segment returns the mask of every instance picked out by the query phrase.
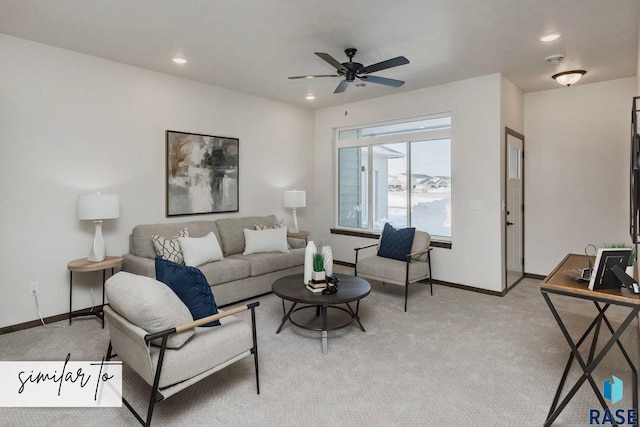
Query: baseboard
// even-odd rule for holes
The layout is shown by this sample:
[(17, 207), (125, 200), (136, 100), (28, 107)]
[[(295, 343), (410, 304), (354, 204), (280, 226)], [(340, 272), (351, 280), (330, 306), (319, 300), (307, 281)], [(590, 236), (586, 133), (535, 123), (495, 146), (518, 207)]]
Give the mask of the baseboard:
[(539, 280), (543, 280), (547, 277), (545, 275), (541, 275), (529, 273), (524, 273), (524, 278)]
[[(509, 290), (513, 289), (517, 284), (501, 292), (487, 290), (470, 286), (433, 279), (433, 283), (441, 285), (465, 290), (494, 296), (505, 296)], [(43, 325), (39, 319), (5, 327), (0, 328), (0, 335), (23, 330)], [(68, 319), (70, 315), (67, 313), (47, 317), (43, 319), (46, 324), (52, 323)], [(539, 280), (544, 280), (546, 276), (528, 273), (524, 273), (524, 278)], [(348, 262), (337, 260), (332, 261), (336, 264), (352, 268), (355, 268), (355, 264)], [(90, 307), (85, 309), (75, 311), (72, 313), (87, 313), (91, 311)], [(240, 302), (235, 302), (227, 305), (235, 305)], [(422, 281), (422, 283), (428, 283), (428, 281)], [(252, 297), (252, 299), (257, 297)]]
[[(449, 287), (480, 293), (495, 296), (502, 297), (507, 294), (507, 289), (501, 292), (488, 290), (460, 284), (454, 283), (433, 279), (433, 283)], [(420, 281), (424, 283), (429, 283), (424, 281)]]
[[(18, 324), (0, 328), (0, 335), (8, 333), (15, 332), (28, 329), (39, 326), (42, 326), (42, 322), (38, 319), (36, 320), (30, 321)], [(69, 319), (69, 312), (65, 313), (43, 318), (45, 324), (49, 324)], [(84, 309), (73, 311), (74, 314), (79, 313), (87, 313), (91, 312), (91, 308)], [(96, 306), (92, 311), (101, 311), (102, 306)]]
[[(465, 290), (474, 292), (486, 294), (496, 296), (505, 296), (508, 290), (501, 292), (494, 291), (477, 288), (471, 286), (454, 283), (433, 279), (432, 283)], [(356, 264), (337, 260), (332, 261), (336, 264), (348, 267), (355, 268), (355, 265)], [(429, 283), (428, 280), (422, 280), (421, 283)]]

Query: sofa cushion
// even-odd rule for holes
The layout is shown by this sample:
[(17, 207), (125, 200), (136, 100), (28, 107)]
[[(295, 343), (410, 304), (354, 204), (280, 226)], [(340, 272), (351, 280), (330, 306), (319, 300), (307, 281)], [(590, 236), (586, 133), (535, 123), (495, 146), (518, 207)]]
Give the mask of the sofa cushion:
[(415, 232), (415, 228), (411, 227), (396, 230), (391, 224), (386, 223), (383, 230), (377, 255), (380, 257), (389, 258), (403, 261), (407, 261), (407, 255), (411, 253), (412, 244)]
[(173, 238), (169, 238), (158, 235), (152, 235), (151, 239), (157, 256), (161, 257), (163, 259), (179, 264), (184, 264), (184, 259), (178, 238), (181, 237), (189, 237), (188, 228), (184, 228), (177, 233)]
[(223, 256), (219, 243), (213, 232), (210, 232), (207, 236), (197, 238), (183, 237), (178, 238), (181, 250), (184, 257), (184, 264), (192, 267), (196, 267), (209, 262), (222, 260)]
[(286, 253), (280, 253), (276, 252), (245, 255), (236, 254), (224, 259), (227, 260), (232, 259), (250, 264), (250, 275), (255, 277), (261, 275), (273, 272), (287, 269), (302, 265), (304, 264), (304, 260), (305, 248), (293, 249)]
[[(182, 265), (170, 262), (158, 257), (155, 261), (156, 278), (171, 288), (180, 299), (188, 308), (194, 320), (217, 314), (218, 312), (217, 306), (209, 284), (201, 271), (194, 267)], [(219, 320), (202, 325), (205, 326), (220, 326)]]
[(280, 252), (284, 253), (288, 252), (287, 235), (286, 227), (282, 228), (257, 230), (244, 229), (245, 243), (245, 247), (243, 255), (247, 255), (257, 253)]
[(222, 259), (222, 260), (202, 265), (199, 268), (205, 276), (211, 286), (243, 279), (251, 276), (251, 264), (245, 260), (227, 258)]
[(188, 222), (182, 222), (158, 224), (144, 224), (138, 225), (133, 228), (131, 239), (131, 246), (130, 250), (132, 254), (141, 257), (148, 258), (152, 260), (157, 256), (151, 240), (152, 235), (169, 236), (174, 236), (181, 230), (186, 227), (188, 229), (190, 237), (201, 237), (206, 236), (209, 232), (213, 232), (220, 242), (220, 238), (215, 221), (190, 221)]
[(218, 230), (224, 257), (233, 254), (242, 254), (245, 248), (244, 229), (255, 229), (255, 225), (275, 225), (278, 221), (274, 214), (269, 216), (240, 217), (238, 218), (223, 218), (215, 221)]
[[(150, 333), (160, 332), (193, 321), (193, 317), (187, 307), (171, 289), (163, 283), (151, 278), (124, 272), (118, 272), (107, 280), (105, 284), (105, 292), (111, 307), (130, 322)], [(177, 334), (170, 335), (167, 341), (167, 348), (179, 348), (194, 335), (194, 331), (190, 330)], [(161, 338), (152, 342), (157, 345), (161, 345)]]

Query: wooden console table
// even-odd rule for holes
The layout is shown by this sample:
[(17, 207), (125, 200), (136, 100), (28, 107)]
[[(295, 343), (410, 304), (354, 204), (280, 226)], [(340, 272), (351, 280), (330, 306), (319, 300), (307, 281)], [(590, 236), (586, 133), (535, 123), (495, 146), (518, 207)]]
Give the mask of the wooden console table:
[[(592, 376), (593, 371), (616, 343), (631, 369), (632, 377), (632, 400), (634, 409), (638, 410), (638, 392), (637, 371), (634, 364), (627, 353), (619, 339), (621, 335), (640, 311), (640, 297), (625, 289), (589, 290), (587, 281), (577, 281), (564, 274), (564, 270), (587, 268), (588, 264), (587, 255), (569, 254), (562, 261), (545, 279), (541, 285), (541, 292), (571, 349), (568, 360), (546, 420), (544, 426), (550, 426), (584, 383), (588, 381), (602, 406), (606, 410), (610, 410)], [(596, 316), (579, 340), (574, 342), (550, 298), (550, 294), (579, 298), (593, 301), (597, 311)], [(612, 305), (616, 305), (632, 309), (616, 331), (604, 313)], [(583, 373), (561, 402), (560, 398), (574, 359), (577, 361)], [(612, 335), (598, 354), (594, 354), (601, 326), (603, 322)], [(586, 361), (580, 353), (579, 348), (586, 340), (592, 330), (594, 330), (590, 351)]]

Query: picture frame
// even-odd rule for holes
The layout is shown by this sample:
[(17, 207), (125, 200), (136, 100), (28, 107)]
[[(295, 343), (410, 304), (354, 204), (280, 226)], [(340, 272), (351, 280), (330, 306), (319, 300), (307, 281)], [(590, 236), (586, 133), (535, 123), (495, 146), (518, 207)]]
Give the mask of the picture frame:
[(596, 258), (589, 282), (589, 290), (618, 289), (622, 288), (622, 283), (612, 270), (613, 266), (618, 265), (624, 271), (629, 261), (631, 254), (631, 248), (600, 248), (597, 253)]
[(239, 139), (170, 130), (166, 130), (166, 217), (193, 215), (239, 212)]

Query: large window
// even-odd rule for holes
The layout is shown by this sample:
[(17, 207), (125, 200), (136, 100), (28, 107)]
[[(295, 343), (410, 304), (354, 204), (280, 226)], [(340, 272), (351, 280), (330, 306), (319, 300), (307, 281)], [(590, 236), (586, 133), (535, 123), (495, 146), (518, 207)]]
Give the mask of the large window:
[(337, 226), (361, 230), (380, 231), (387, 222), (398, 228), (413, 226), (443, 240), (450, 240), (451, 234), (451, 116), (443, 115), (398, 123), (383, 124), (357, 128), (341, 129), (337, 131)]

